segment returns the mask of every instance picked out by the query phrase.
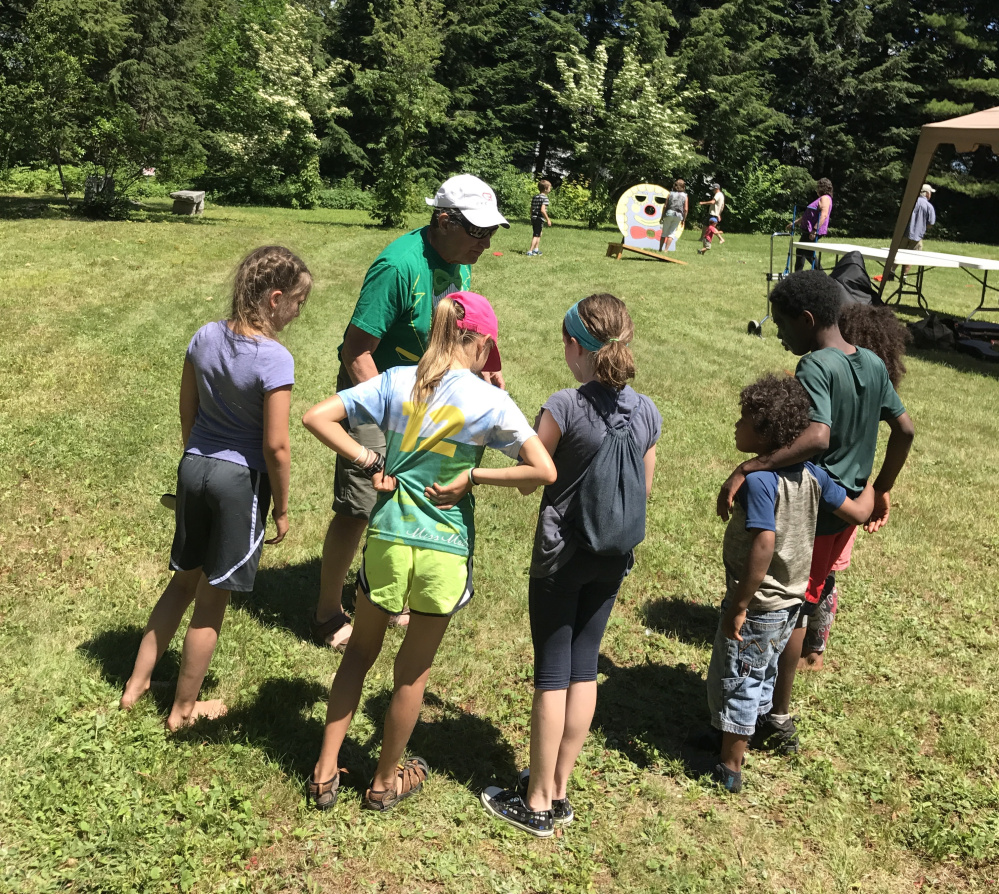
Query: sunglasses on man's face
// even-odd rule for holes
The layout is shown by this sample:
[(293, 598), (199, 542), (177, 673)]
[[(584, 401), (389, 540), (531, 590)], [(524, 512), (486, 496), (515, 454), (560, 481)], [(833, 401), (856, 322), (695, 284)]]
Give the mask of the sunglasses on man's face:
[(452, 209), (447, 212), (456, 222), (458, 222), (469, 236), (474, 239), (480, 239), (491, 238), (497, 231), (500, 227), (496, 226), (486, 228), (478, 227), (469, 223), (457, 209)]

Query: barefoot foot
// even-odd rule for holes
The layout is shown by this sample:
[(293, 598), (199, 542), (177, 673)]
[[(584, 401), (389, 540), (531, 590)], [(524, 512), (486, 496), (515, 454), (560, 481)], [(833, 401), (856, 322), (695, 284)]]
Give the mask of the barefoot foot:
[(167, 729), (171, 732), (175, 732), (187, 726), (193, 725), (200, 719), (214, 720), (226, 715), (227, 709), (221, 699), (211, 699), (213, 700), (197, 701), (190, 715), (185, 717), (179, 713), (171, 712), (166, 722)]
[(326, 640), (327, 644), (333, 649), (341, 652), (345, 650), (353, 630), (351, 623), (346, 623), (341, 627)]
[(124, 691), (119, 703), (119, 710), (127, 711), (131, 709), (135, 704), (150, 688), (150, 682), (146, 681), (144, 685), (135, 681), (134, 683), (131, 677), (126, 684)]
[(824, 652), (809, 652), (801, 654), (799, 661), (797, 670), (819, 670), (823, 669), (824, 657)]

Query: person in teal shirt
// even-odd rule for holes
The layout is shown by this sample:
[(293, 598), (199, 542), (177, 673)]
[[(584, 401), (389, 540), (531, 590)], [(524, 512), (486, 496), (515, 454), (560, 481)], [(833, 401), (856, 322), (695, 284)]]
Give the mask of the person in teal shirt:
[[(500, 226), (510, 226), (498, 209), (493, 190), (479, 178), (464, 174), (449, 178), (426, 203), (434, 209), (429, 224), (398, 237), (377, 257), (365, 276), (359, 298), (338, 350), (340, 368), (335, 388), (339, 391), (369, 380), (395, 366), (415, 365), (425, 351), (434, 307), (443, 295), (470, 289), (471, 268), (489, 247), (491, 239)], [(314, 643), (344, 648), (351, 632), (349, 617), (342, 611), (341, 596), (344, 582), (377, 497), (368, 479), (338, 457), (335, 468), (333, 512), (323, 547), (319, 600), (310, 626)], [(385, 437), (377, 426), (362, 424), (349, 428), (353, 438), (369, 449), (385, 454)], [(502, 374), (483, 372), (483, 379), (503, 388)]]
[[(405, 749), (417, 721), (431, 667), (452, 615), (469, 604), (473, 594), (474, 484), (527, 488), (554, 483), (557, 471), (545, 447), (508, 394), (477, 377), (479, 372), (500, 370), (498, 320), (484, 296), (464, 291), (442, 298), (433, 314), (433, 325), (425, 355), (416, 366), (398, 367), (328, 398), (305, 413), (303, 424), (319, 439), (368, 477), (380, 496), (371, 517), (357, 589), (355, 627), (330, 689), (321, 750), (306, 790), (308, 802), (320, 811), (335, 807), (339, 790), (340, 752), (363, 689), (365, 678), (381, 651), (389, 619), (409, 604), (413, 616), (394, 662), (394, 691), (386, 713), (380, 759), (361, 807), (384, 812), (422, 789), (430, 764), (416, 755), (404, 760)], [(388, 449), (384, 457), (358, 443), (340, 426), (344, 419), (378, 425), (386, 434)], [(486, 469), (477, 467), (487, 446), (502, 452), (520, 464)]]

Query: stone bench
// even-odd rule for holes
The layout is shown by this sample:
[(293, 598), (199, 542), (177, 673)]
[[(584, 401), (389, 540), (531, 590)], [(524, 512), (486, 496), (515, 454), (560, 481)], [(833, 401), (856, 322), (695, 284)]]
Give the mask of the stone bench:
[(172, 209), (173, 214), (185, 215), (190, 216), (203, 214), (205, 193), (204, 191), (185, 190), (170, 192), (170, 197), (175, 200)]

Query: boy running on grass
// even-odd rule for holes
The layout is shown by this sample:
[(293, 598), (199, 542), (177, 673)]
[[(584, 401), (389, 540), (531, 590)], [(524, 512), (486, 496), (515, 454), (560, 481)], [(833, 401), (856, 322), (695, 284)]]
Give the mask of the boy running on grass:
[[(886, 421), (890, 430), (884, 461), (874, 483), (874, 509), (863, 529), (871, 534), (887, 523), (890, 509), (889, 493), (906, 460), (914, 435), (913, 424), (893, 387), (884, 363), (871, 351), (847, 343), (838, 326), (841, 297), (840, 286), (821, 271), (802, 271), (786, 277), (771, 293), (772, 316), (785, 349), (801, 357), (795, 375), (811, 397), (810, 424), (792, 444), (741, 463), (724, 484), (718, 498), (717, 514), (727, 520), (735, 495), (750, 472), (778, 469), (811, 458), (855, 499), (862, 492), (872, 472), (880, 420)], [(820, 599), (827, 576), (851, 538), (854, 526), (820, 509), (805, 601), (795, 629), (780, 657), (772, 712), (757, 724), (753, 747), (773, 746), (786, 753), (798, 750), (797, 730), (789, 713), (792, 689), (810, 614)]]
[(721, 234), (723, 232), (718, 228), (716, 222), (713, 217), (704, 228), (702, 232), (701, 239), (702, 248), (698, 249), (698, 254), (703, 255), (712, 248), (712, 241), (715, 235), (719, 235), (719, 241), (722, 242)]
[[(724, 539), (723, 556), (726, 574), (726, 592), (707, 677), (707, 694), (712, 726), (721, 733), (720, 756), (710, 775), (730, 792), (742, 790), (742, 759), (760, 716), (765, 718), (771, 708), (779, 656), (792, 633), (807, 586), (817, 515), (820, 507), (853, 525), (868, 520), (874, 505), (873, 490), (869, 484), (856, 502), (847, 497), (846, 492), (827, 472), (806, 461), (771, 471), (749, 472), (738, 492)], [(742, 414), (735, 428), (736, 449), (751, 454), (771, 454), (791, 444), (809, 425), (810, 398), (803, 385), (789, 375), (768, 375), (743, 390), (740, 396)]]

